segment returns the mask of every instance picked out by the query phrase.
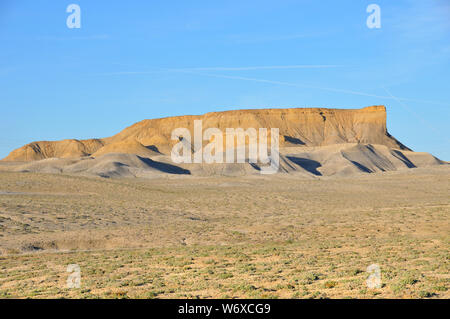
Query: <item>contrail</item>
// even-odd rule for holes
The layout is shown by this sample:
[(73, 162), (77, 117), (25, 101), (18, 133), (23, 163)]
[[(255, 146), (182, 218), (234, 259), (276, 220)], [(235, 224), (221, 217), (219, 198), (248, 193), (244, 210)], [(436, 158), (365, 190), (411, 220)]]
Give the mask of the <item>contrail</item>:
[(406, 101), (438, 105), (449, 106), (449, 103), (445, 103), (433, 101), (421, 100), (398, 97), (391, 95), (386, 96), (357, 91), (309, 85), (305, 84), (287, 82), (237, 76), (216, 74), (200, 72), (196, 72), (194, 71), (212, 70), (233, 71), (265, 69), (299, 68), (313, 68), (342, 67), (338, 65), (295, 65), (293, 66), (264, 66), (246, 67), (224, 68), (220, 67), (204, 68), (158, 68), (157, 71), (134, 71), (116, 72), (97, 74), (98, 75), (142, 75), (159, 73), (162, 71), (177, 72), (210, 77), (249, 81), (294, 87), (315, 89), (347, 94), (371, 97), (382, 99), (385, 99), (401, 101)]
[[(415, 117), (420, 121), (427, 126), (432, 130), (438, 134), (441, 135), (441, 132), (438, 130), (431, 124), (427, 121), (426, 121), (420, 116), (412, 109), (402, 102), (401, 99), (400, 99), (393, 95), (391, 93), (388, 89), (383, 86), (382, 86), (385, 91), (389, 94), (391, 98), (395, 100), (408, 111)], [(444, 139), (448, 142), (450, 142), (450, 140), (448, 139)]]
[(190, 68), (168, 69), (171, 71), (235, 71), (256, 70), (264, 70), (287, 69), (298, 69), (321, 68), (331, 68), (344, 67), (341, 65), (289, 65), (285, 66), (256, 66), (234, 67), (200, 67)]
[(130, 71), (116, 72), (104, 73), (100, 75), (139, 75), (152, 74), (157, 73), (162, 71), (183, 72), (206, 71), (235, 71), (258, 70), (266, 70), (289, 69), (307, 69), (334, 68), (345, 67), (342, 65), (288, 65), (284, 66), (255, 66), (233, 67), (204, 67), (182, 68), (155, 68), (155, 71)]
[(362, 92), (349, 90), (331, 88), (327, 87), (322, 87), (288, 82), (268, 80), (264, 79), (235, 76), (223, 75), (207, 73), (202, 73), (189, 71), (185, 71), (177, 70), (179, 72), (189, 73), (197, 75), (212, 77), (249, 81), (287, 86), (303, 88), (307, 88), (323, 90), (334, 92), (356, 95), (362, 96), (373, 97), (382, 99), (386, 99), (408, 101), (414, 102), (431, 104), (442, 105), (448, 106), (449, 104), (432, 101), (419, 100), (413, 99), (389, 96), (384, 96)]

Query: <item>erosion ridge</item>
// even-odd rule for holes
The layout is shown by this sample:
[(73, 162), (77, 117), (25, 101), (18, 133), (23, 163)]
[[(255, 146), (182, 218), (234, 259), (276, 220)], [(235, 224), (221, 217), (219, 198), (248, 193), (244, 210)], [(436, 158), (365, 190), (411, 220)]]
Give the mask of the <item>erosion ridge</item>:
[(356, 109), (300, 108), (274, 109), (253, 109), (206, 113), (202, 115), (188, 115), (145, 120), (136, 123), (111, 137), (101, 139), (49, 141), (32, 142), (11, 152), (3, 161), (18, 161), (25, 162), (41, 160), (51, 158), (74, 158), (88, 156), (97, 156), (112, 153), (122, 153), (142, 155), (151, 155), (157, 151), (167, 155), (176, 141), (171, 140), (171, 133), (175, 128), (182, 127), (188, 128), (192, 133), (194, 120), (202, 120), (204, 130), (211, 127), (220, 128), (223, 132), (227, 128), (279, 128), (280, 140), (280, 147), (303, 146), (307, 147), (349, 143), (374, 144), (383, 145), (393, 149), (410, 150), (389, 134), (386, 127), (386, 106), (379, 105)]
[[(261, 168), (260, 163), (251, 163), (247, 160), (243, 163), (173, 163), (170, 154), (173, 145), (180, 141), (171, 139), (172, 131), (177, 128), (188, 128), (193, 136), (194, 120), (202, 120), (202, 129), (217, 128), (224, 132), (229, 128), (278, 128), (280, 136), (279, 141), (280, 145), (278, 173), (291, 175), (306, 179), (330, 176), (349, 176), (360, 174), (394, 171), (405, 169), (435, 166), (446, 163), (427, 153), (413, 152), (389, 134), (386, 127), (386, 108), (382, 106), (373, 106), (360, 109), (342, 109), (306, 108), (243, 110), (207, 113), (203, 115), (188, 115), (140, 121), (111, 137), (100, 139), (33, 142), (14, 151), (0, 163), (0, 170), (27, 172), (96, 176), (107, 178), (135, 177), (139, 178), (182, 177), (187, 175), (202, 176), (237, 176), (260, 175)], [(203, 145), (210, 143), (203, 140)]]

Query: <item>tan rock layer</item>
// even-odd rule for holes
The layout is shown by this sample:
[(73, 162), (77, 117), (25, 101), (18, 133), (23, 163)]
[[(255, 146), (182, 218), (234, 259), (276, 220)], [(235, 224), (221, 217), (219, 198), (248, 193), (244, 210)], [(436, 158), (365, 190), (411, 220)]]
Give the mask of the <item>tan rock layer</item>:
[(93, 139), (83, 140), (69, 139), (71, 140), (53, 141), (47, 141), (33, 142), (13, 151), (3, 160), (6, 161), (33, 161), (56, 157), (59, 158), (70, 158), (87, 156), (93, 153), (97, 150), (103, 147), (105, 143), (100, 139)]
[(204, 130), (208, 128), (220, 128), (225, 134), (226, 128), (279, 128), (280, 138), (280, 146), (320, 146), (344, 143), (359, 143), (384, 145), (394, 149), (409, 149), (388, 133), (386, 127), (386, 110), (384, 106), (373, 106), (360, 109), (293, 108), (285, 109), (254, 109), (207, 113), (199, 116), (182, 116), (145, 120), (132, 125), (116, 135), (105, 139), (73, 140), (33, 142), (11, 152), (5, 161), (33, 161), (52, 157), (67, 158), (110, 153), (132, 153), (135, 148), (141, 154), (147, 152), (145, 148), (156, 149), (163, 153), (168, 154), (176, 141), (171, 141), (171, 133), (176, 128), (189, 128), (193, 137), (193, 126), (194, 120), (202, 120)]

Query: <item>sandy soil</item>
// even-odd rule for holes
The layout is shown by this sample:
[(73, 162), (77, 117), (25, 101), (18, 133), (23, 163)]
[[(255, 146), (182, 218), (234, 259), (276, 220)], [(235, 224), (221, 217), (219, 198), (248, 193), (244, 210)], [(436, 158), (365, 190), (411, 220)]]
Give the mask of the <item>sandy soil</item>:
[[(442, 166), (342, 177), (303, 178), (296, 175), (225, 177), (163, 176), (152, 179), (124, 178), (120, 179), (35, 173), (0, 172), (0, 297), (131, 298), (257, 297), (268, 298), (449, 298), (450, 198), (450, 167)], [(66, 288), (67, 264), (80, 264), (82, 279), (81, 289)], [(382, 288), (368, 289), (366, 267), (376, 263), (381, 269)]]

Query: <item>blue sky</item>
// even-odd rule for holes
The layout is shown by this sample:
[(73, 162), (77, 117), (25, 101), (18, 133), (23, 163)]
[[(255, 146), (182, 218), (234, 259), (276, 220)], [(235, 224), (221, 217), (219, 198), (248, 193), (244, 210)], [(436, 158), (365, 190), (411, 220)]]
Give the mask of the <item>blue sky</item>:
[[(313, 107), (354, 108), (383, 104), (388, 107), (388, 131), (402, 142), (417, 151), (426, 151), (445, 160), (450, 160), (449, 133), (450, 86), (450, 2), (445, 0), (414, 1), (410, 0), (276, 1), (142, 1), (58, 0), (24, 1), (2, 0), (0, 4), (0, 157), (6, 156), (10, 151), (31, 141), (73, 138), (107, 137), (140, 120), (151, 118), (244, 108), (287, 107)], [(73, 2), (81, 7), (81, 29), (71, 29), (66, 27), (66, 7)], [(381, 7), (381, 29), (368, 29), (366, 7), (373, 2)]]

